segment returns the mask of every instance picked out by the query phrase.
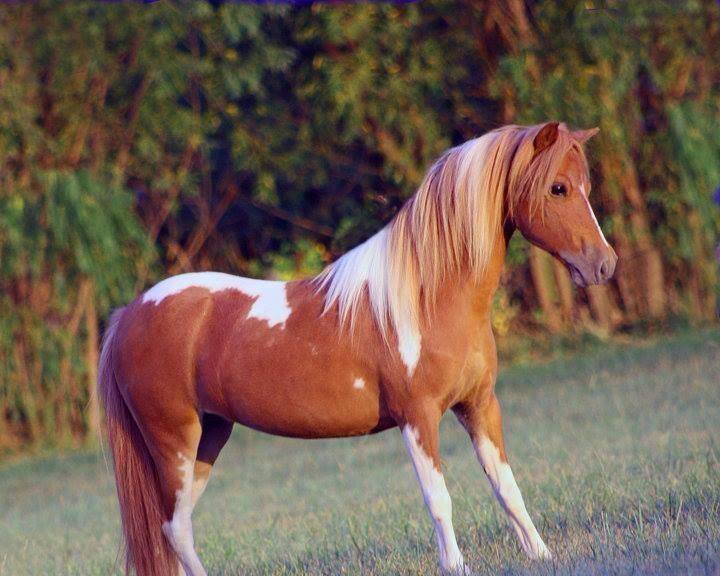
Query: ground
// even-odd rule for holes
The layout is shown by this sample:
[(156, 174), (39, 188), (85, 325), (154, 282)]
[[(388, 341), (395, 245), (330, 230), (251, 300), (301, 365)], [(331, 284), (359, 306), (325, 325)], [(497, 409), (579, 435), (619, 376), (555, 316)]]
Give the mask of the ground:
[[(504, 410), (509, 457), (532, 517), (556, 557), (549, 563), (526, 562), (476, 462), (468, 439), (450, 414), (443, 423), (442, 447), (448, 487), (453, 497), (456, 533), (467, 562), (480, 574), (720, 574), (720, 331), (698, 331), (637, 346), (611, 346), (547, 364), (515, 367), (502, 372), (497, 390)], [(307, 574), (436, 575), (435, 541), (410, 464), (397, 430), (366, 438), (328, 441), (297, 441), (238, 430), (224, 452), (195, 516), (197, 548), (210, 574), (291, 575)], [(113, 572), (118, 540), (118, 515), (111, 477), (101, 454), (88, 453), (30, 459), (0, 466), (0, 575), (72, 574), (107, 574)]]

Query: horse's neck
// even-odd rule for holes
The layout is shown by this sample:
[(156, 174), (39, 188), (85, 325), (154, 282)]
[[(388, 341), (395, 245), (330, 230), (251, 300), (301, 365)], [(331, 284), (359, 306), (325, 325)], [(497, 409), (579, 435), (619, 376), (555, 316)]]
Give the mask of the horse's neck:
[(462, 270), (448, 280), (438, 292), (435, 311), (430, 324), (447, 323), (454, 329), (461, 330), (463, 326), (476, 326), (490, 321), (493, 297), (498, 288), (504, 264), (509, 236), (499, 238), (495, 245), (495, 249), (481, 277), (474, 277), (466, 270)]
[(492, 306), (492, 302), (494, 295), (498, 288), (503, 269), (507, 249), (507, 245), (504, 239), (500, 239), (496, 244), (496, 248), (486, 270), (481, 279), (477, 282), (475, 299), (477, 299), (477, 303), (489, 316)]

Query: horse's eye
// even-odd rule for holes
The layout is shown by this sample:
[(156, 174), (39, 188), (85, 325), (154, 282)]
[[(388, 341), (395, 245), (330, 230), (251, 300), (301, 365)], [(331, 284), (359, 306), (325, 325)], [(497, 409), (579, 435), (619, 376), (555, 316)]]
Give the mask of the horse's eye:
[(554, 196), (563, 197), (567, 196), (567, 189), (565, 185), (560, 183), (556, 183), (551, 186), (550, 192)]

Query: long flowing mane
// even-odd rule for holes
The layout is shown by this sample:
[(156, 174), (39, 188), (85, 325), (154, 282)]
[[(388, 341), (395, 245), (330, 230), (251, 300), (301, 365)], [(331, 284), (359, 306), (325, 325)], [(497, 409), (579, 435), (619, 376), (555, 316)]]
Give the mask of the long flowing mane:
[(325, 311), (337, 304), (342, 325), (349, 321), (352, 330), (360, 303), (366, 293), (377, 325), (383, 337), (387, 338), (390, 324), (399, 333), (418, 334), (423, 305), (432, 305), (439, 286), (450, 276), (464, 270), (477, 279), (482, 277), (501, 234), (504, 221), (521, 202), (530, 202), (533, 213), (542, 209), (547, 190), (565, 155), (572, 148), (578, 149), (584, 159), (582, 148), (562, 125), (557, 141), (535, 156), (533, 141), (543, 125), (527, 126), (508, 125), (446, 151), (430, 168), (417, 191), (403, 206), (395, 217), (379, 232), (332, 263), (315, 279), (325, 291)]

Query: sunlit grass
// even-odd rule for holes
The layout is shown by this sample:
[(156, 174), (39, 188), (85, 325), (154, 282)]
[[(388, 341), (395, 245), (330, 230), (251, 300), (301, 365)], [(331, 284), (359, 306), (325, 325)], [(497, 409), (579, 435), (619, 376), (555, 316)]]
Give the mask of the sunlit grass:
[[(720, 560), (720, 332), (701, 332), (635, 348), (613, 348), (547, 364), (509, 369), (502, 374), (498, 387), (504, 410), (508, 452), (531, 515), (556, 557), (552, 563), (539, 564), (526, 561), (488, 487), (463, 431), (450, 415), (444, 423), (442, 445), (448, 486), (453, 497), (456, 532), (467, 561), (479, 574), (718, 574)], [(223, 454), (195, 516), (197, 547), (210, 574), (294, 575), (303, 574), (436, 574), (434, 538), (400, 436), (394, 431), (368, 438), (327, 441), (296, 441), (239, 430)], [(0, 467), (0, 574), (106, 574), (112, 571), (117, 550), (118, 518), (111, 477), (100, 454), (81, 454), (17, 462)]]

